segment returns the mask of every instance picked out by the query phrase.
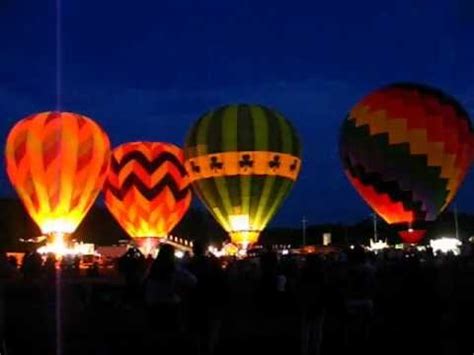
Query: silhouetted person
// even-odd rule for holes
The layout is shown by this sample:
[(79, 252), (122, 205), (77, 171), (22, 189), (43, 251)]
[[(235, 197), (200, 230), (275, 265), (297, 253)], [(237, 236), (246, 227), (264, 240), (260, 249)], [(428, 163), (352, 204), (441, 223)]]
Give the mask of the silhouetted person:
[(160, 248), (158, 255), (151, 266), (149, 274), (146, 280), (145, 289), (145, 299), (148, 310), (148, 314), (150, 323), (149, 326), (154, 330), (164, 333), (181, 331), (183, 326), (182, 311), (183, 298), (191, 288), (195, 286), (197, 281), (195, 277), (189, 272), (177, 265), (174, 254), (175, 250), (174, 247), (168, 244), (163, 244)]
[(282, 276), (280, 272), (277, 255), (272, 251), (268, 251), (261, 256), (260, 260), (261, 272), (261, 276), (258, 293), (258, 303), (261, 309), (265, 314), (266, 316), (275, 315), (274, 309), (278, 306), (278, 302), (280, 299), (281, 288), (285, 282), (282, 280)]
[(373, 314), (374, 308), (373, 300), (375, 284), (375, 269), (368, 261), (364, 250), (360, 247), (356, 247), (348, 256), (349, 260), (346, 283), (345, 296), (345, 302), (347, 319), (346, 328), (346, 342), (352, 343), (356, 341), (367, 346), (370, 328), (370, 322)]
[(56, 258), (54, 254), (50, 253), (47, 257), (44, 266), (45, 273), (47, 278), (51, 280), (51, 279), (55, 279), (56, 275)]
[(0, 251), (0, 279), (10, 279), (15, 278), (18, 276), (18, 272), (16, 268), (12, 266), (7, 257), (6, 253), (2, 251)]
[(136, 248), (129, 248), (126, 253), (119, 258), (118, 263), (118, 270), (124, 277), (126, 284), (126, 288), (124, 297), (128, 301), (136, 301), (140, 298), (141, 292), (141, 282), (145, 271), (146, 263), (144, 255)]
[(22, 266), (22, 271), (25, 279), (32, 280), (39, 278), (41, 276), (42, 268), (42, 258), (40, 254), (34, 251), (24, 255)]
[(305, 264), (302, 271), (298, 289), (298, 297), (301, 313), (301, 355), (316, 354), (320, 354), (320, 350), (322, 338), (322, 332), (325, 314), (326, 300), (326, 279), (323, 261), (320, 256), (312, 254), (307, 256)]
[(90, 277), (99, 277), (100, 275), (100, 271), (98, 262), (94, 262), (87, 270), (87, 276)]
[(219, 263), (219, 260), (213, 256), (207, 256), (205, 252), (205, 247), (200, 241), (196, 241), (193, 245), (193, 253), (194, 255), (188, 264), (188, 268), (197, 278), (197, 284), (192, 293), (190, 304), (190, 320), (191, 328), (197, 340), (197, 352), (200, 354), (213, 354), (218, 341), (219, 333), (222, 321), (223, 312), (225, 304), (228, 298), (228, 288), (226, 282), (225, 275)]

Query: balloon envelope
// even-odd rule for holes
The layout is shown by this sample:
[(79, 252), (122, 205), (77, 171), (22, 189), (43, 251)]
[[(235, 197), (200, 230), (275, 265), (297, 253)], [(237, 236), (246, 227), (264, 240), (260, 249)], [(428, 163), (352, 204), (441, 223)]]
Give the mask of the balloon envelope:
[(415, 230), (408, 229), (410, 230), (406, 230), (400, 231), (398, 232), (400, 237), (405, 243), (409, 243), (414, 244), (418, 243), (422, 240), (426, 233), (426, 230), (419, 229)]
[(243, 105), (227, 105), (205, 114), (197, 121), (188, 134), (185, 145), (186, 167), (190, 175), (194, 190), (213, 216), (229, 234), (233, 242), (244, 247), (257, 241), (258, 236), (276, 212), (287, 195), (298, 176), (301, 165), (301, 147), (296, 132), (288, 120), (275, 111), (263, 106), (241, 104)]
[(340, 153), (345, 173), (352, 184), (366, 202), (389, 224), (408, 224), (434, 220), (454, 198), (472, 162), (473, 142), (471, 123), (467, 113), (455, 99), (436, 89), (419, 84), (401, 83), (387, 86), (373, 92), (364, 98), (351, 110), (343, 124), (340, 142)]
[(28, 212), (44, 234), (59, 233), (73, 233), (93, 203), (102, 187), (110, 163), (110, 143), (106, 134), (99, 125), (89, 118), (78, 114), (66, 112), (46, 112), (32, 115), (18, 122), (11, 130), (7, 138), (6, 151), (7, 174)]
[(164, 238), (182, 218), (188, 209), (192, 199), (192, 194), (187, 173), (184, 167), (184, 154), (182, 149), (172, 144), (156, 142), (133, 142), (121, 145), (113, 150), (111, 168), (104, 186), (104, 195), (106, 206), (125, 231), (133, 238)]

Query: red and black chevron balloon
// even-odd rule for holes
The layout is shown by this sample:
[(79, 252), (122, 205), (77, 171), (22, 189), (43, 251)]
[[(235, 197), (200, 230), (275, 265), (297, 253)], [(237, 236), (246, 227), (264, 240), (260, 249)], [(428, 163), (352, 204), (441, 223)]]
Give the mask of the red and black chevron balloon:
[(132, 238), (164, 238), (183, 217), (190, 205), (192, 197), (188, 176), (184, 166), (184, 154), (181, 148), (168, 143), (154, 142), (135, 142), (124, 144), (113, 150), (110, 172), (104, 185), (104, 194), (106, 206), (118, 222)]
[(466, 111), (454, 98), (437, 89), (423, 85), (408, 83), (401, 83), (387, 86), (373, 92), (364, 98), (351, 110), (343, 124), (340, 142), (340, 153), (345, 173), (352, 184), (366, 202), (389, 224), (407, 224), (434, 220), (453, 199), (470, 167), (473, 157), (473, 137), (471, 123)]

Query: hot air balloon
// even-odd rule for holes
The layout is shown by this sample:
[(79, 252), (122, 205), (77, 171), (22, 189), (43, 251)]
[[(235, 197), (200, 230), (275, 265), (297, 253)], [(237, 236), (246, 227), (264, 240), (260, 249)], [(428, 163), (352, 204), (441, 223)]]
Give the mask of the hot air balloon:
[(296, 181), (301, 167), (301, 148), (297, 134), (290, 122), (278, 113), (264, 106), (239, 104), (224, 106), (203, 115), (194, 125), (188, 134), (185, 145), (186, 167), (190, 175), (194, 191), (215, 218), (229, 234), (232, 241), (243, 249), (256, 242), (260, 233), (276, 212)]
[(134, 142), (121, 145), (113, 150), (110, 171), (104, 185), (104, 197), (107, 208), (122, 227), (136, 242), (141, 249), (147, 254), (154, 252), (160, 239), (166, 238), (168, 234), (181, 219), (189, 208), (192, 198), (192, 193), (189, 183), (189, 178), (184, 167), (184, 154), (182, 149), (169, 143), (149, 142)]
[(6, 144), (6, 163), (8, 176), (29, 214), (44, 234), (49, 235), (60, 249), (64, 246), (64, 235), (73, 233), (93, 203), (101, 189), (108, 170), (110, 159), (110, 143), (108, 137), (98, 124), (89, 118), (75, 113), (63, 112), (45, 112), (32, 115), (16, 123), (9, 133)]
[(471, 164), (473, 155), (473, 139), (471, 123), (467, 113), (455, 99), (439, 90), (423, 85), (408, 83), (397, 83), (382, 88), (371, 93), (360, 101), (349, 113), (342, 126), (342, 132), (340, 140), (340, 153), (345, 173), (352, 184), (362, 197), (386, 222), (404, 230), (400, 236), (408, 242), (419, 240), (425, 235), (418, 227), (436, 219), (454, 198)]

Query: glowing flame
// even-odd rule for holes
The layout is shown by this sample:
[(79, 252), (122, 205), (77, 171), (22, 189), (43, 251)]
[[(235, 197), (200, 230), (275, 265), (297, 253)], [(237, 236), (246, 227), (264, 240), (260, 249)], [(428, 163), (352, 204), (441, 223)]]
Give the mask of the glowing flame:
[(229, 216), (230, 230), (228, 231), (231, 238), (232, 242), (238, 245), (241, 249), (246, 250), (250, 244), (257, 242), (260, 231), (252, 230), (252, 226), (250, 224), (250, 219), (249, 215), (245, 214), (241, 214), (239, 215), (233, 215)]
[(145, 256), (150, 255), (155, 258), (158, 252), (160, 242), (161, 238), (148, 237), (150, 238), (137, 238), (134, 240), (137, 247)]
[(67, 255), (96, 255), (93, 244), (85, 243), (76, 243), (72, 245), (73, 246), (68, 245), (67, 239), (68, 235), (64, 233), (56, 232), (50, 234), (49, 239), (50, 241), (45, 245), (37, 249), (37, 252), (44, 255), (54, 254), (58, 260)]

